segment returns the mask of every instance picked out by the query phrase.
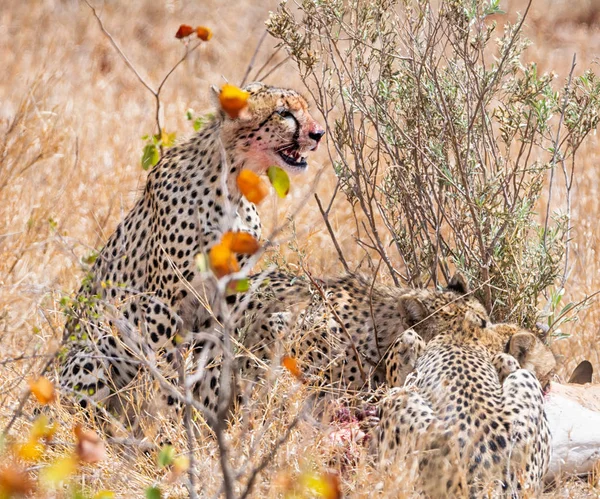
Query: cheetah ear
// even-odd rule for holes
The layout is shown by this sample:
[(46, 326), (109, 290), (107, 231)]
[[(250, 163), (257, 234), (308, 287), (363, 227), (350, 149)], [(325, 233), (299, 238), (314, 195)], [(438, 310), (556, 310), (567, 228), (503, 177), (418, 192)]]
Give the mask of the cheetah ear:
[(543, 344), (541, 340), (532, 333), (527, 331), (514, 334), (509, 341), (507, 352), (517, 360), (522, 368), (530, 371), (535, 374), (543, 386), (549, 379), (550, 374), (553, 372), (556, 366), (556, 360), (553, 354), (549, 348)]
[(508, 343), (507, 353), (514, 357), (520, 364), (526, 359), (536, 340), (535, 336), (529, 332), (523, 331), (513, 335), (510, 339)]
[(244, 90), (248, 92), (252, 95), (254, 95), (258, 93), (262, 90), (266, 88), (267, 88), (267, 86), (261, 82), (251, 82), (244, 87)]
[(462, 273), (458, 272), (457, 271), (451, 279), (446, 289), (456, 292), (461, 295), (465, 295), (471, 292), (468, 282)]
[(573, 372), (568, 382), (568, 383), (579, 384), (592, 383), (593, 367), (589, 361), (585, 360), (579, 363), (579, 364)]
[(413, 296), (401, 296), (398, 304), (401, 316), (405, 319), (407, 327), (411, 327), (422, 321), (429, 316), (429, 312), (420, 300)]
[(221, 109), (219, 100), (220, 90), (216, 85), (211, 85), (210, 88), (209, 95), (209, 99), (212, 106), (213, 107), (219, 110)]

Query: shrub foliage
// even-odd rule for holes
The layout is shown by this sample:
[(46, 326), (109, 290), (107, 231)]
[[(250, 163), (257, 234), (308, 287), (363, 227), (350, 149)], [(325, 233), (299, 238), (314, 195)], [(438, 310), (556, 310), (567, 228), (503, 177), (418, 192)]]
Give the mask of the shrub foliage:
[[(396, 283), (417, 286), (447, 282), (456, 268), (466, 274), (495, 318), (534, 323), (538, 299), (553, 286), (562, 289), (567, 274), (571, 187), (578, 147), (598, 122), (600, 83), (590, 70), (579, 76), (569, 75), (559, 92), (555, 88), (553, 75), (539, 73), (536, 64), (523, 62), (528, 42), (522, 30), (527, 11), (514, 22), (508, 22), (497, 1), (445, 0), (440, 2), (377, 0), (304, 0), (295, 11), (284, 2), (268, 21), (268, 28), (296, 62), (308, 88), (330, 127), (329, 146), (339, 183), (334, 195), (341, 193), (353, 207), (357, 242), (365, 248), (370, 266), (386, 268)], [(556, 191), (555, 172), (561, 194), (547, 199), (540, 199), (545, 180)]]

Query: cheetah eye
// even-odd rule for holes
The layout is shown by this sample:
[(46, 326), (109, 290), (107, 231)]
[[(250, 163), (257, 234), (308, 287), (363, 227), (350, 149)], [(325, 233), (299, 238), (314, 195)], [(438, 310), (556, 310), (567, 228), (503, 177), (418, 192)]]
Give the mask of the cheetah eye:
[(283, 118), (293, 118), (293, 114), (288, 110), (285, 109), (277, 111), (277, 113)]

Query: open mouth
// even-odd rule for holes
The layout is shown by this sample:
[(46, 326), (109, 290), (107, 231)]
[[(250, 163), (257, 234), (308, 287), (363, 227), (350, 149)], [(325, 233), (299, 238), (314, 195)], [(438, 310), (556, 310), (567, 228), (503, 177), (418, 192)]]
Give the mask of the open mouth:
[(283, 159), (284, 162), (293, 167), (300, 168), (305, 168), (307, 165), (306, 158), (300, 155), (299, 149), (297, 145), (293, 145), (285, 149), (278, 151), (279, 156)]

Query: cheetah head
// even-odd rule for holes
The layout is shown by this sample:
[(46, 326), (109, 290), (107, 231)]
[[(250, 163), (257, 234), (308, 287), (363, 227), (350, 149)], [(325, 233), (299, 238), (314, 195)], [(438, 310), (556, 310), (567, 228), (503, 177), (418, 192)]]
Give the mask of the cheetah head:
[(480, 301), (474, 297), (464, 277), (460, 274), (456, 274), (444, 290), (432, 290), (426, 289), (416, 290), (403, 294), (399, 300), (400, 313), (405, 323), (406, 328), (412, 327), (427, 342), (437, 335), (461, 327), (466, 314), (478, 318), (480, 324), (484, 326), (488, 323), (489, 319), (486, 309)]
[(307, 154), (317, 149), (319, 143), (325, 132), (309, 113), (307, 103), (303, 97), (293, 90), (273, 87), (258, 83), (251, 83), (244, 88), (250, 93), (247, 107), (237, 119), (232, 119), (223, 114), (223, 136), (227, 145), (234, 150), (232, 156), (243, 163), (243, 168), (251, 169), (259, 174), (264, 172), (271, 166), (278, 166), (290, 173), (303, 172), (307, 167)]
[(516, 359), (522, 369), (526, 369), (535, 375), (543, 387), (547, 384), (556, 367), (556, 360), (553, 353), (543, 340), (543, 332), (537, 335), (513, 323), (482, 324), (481, 319), (468, 312), (463, 323), (463, 331), (469, 333), (470, 339), (475, 339), (477, 343), (487, 348), (492, 355), (503, 351)]

